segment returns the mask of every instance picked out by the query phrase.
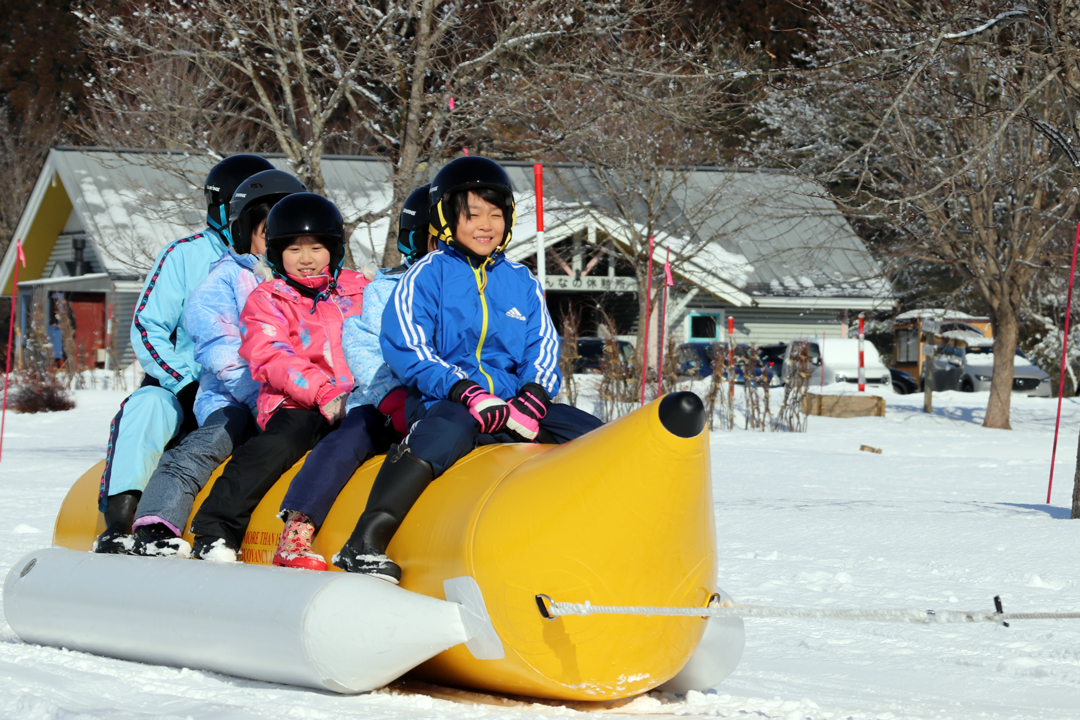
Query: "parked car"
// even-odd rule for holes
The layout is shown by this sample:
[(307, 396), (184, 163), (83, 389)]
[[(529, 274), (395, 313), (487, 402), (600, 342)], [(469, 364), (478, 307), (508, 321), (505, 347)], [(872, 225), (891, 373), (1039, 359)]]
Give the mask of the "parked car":
[(896, 394), (912, 394), (919, 391), (919, 383), (915, 377), (908, 372), (895, 368), (888, 368), (890, 373), (893, 390)]
[(758, 347), (758, 356), (762, 363), (767, 365), (776, 379), (776, 384), (781, 384), (783, 376), (782, 372), (784, 355), (787, 346), (786, 342), (777, 344)]
[[(958, 390), (965, 392), (988, 391), (991, 384), (994, 360), (992, 339), (985, 342), (969, 345), (966, 349), (946, 347), (937, 347), (933, 360), (934, 390)], [(1050, 375), (1032, 363), (1018, 348), (1014, 362), (1013, 392), (1034, 397), (1052, 397), (1052, 384)]]
[[(600, 338), (587, 338), (578, 338), (577, 345), (577, 351), (578, 357), (574, 364), (574, 373), (601, 373), (604, 349), (607, 340)], [(633, 345), (626, 340), (616, 340), (623, 361), (628, 368), (631, 364), (633, 359)]]
[[(791, 356), (805, 348), (809, 356), (811, 377), (809, 381), (811, 385), (838, 383), (858, 383), (858, 375), (859, 361), (858, 350), (859, 341), (854, 338), (816, 338), (812, 337), (794, 340), (787, 345), (783, 362), (784, 379), (786, 383), (796, 371), (791, 361)], [(870, 341), (864, 341), (864, 376), (867, 385), (881, 385), (891, 387), (892, 375), (882, 362), (875, 346)]]
[[(677, 375), (688, 377), (710, 377), (714, 371), (714, 361), (718, 353), (726, 355), (728, 351), (728, 344), (723, 342), (713, 343), (685, 343), (678, 346), (676, 352)], [(737, 344), (733, 351), (735, 365), (736, 383), (744, 383), (744, 370), (749, 361), (751, 350), (750, 344)], [(754, 377), (758, 379), (764, 378), (772, 386), (780, 385), (780, 376), (774, 373), (770, 364), (761, 358), (759, 349), (758, 362), (754, 371)]]

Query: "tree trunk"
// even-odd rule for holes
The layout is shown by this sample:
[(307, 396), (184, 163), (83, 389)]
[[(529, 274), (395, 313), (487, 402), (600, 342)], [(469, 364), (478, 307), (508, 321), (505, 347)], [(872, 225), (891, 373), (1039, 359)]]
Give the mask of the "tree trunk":
[(1074, 486), (1072, 500), (1071, 515), (1071, 519), (1080, 519), (1080, 441), (1078, 441), (1077, 462), (1074, 474)]
[(1006, 303), (1002, 301), (1001, 308), (992, 314), (994, 339), (994, 364), (989, 398), (983, 426), (988, 428), (1011, 429), (1010, 422), (1011, 397), (1014, 371), (1014, 360), (1018, 337), (1018, 322), (1015, 314)]

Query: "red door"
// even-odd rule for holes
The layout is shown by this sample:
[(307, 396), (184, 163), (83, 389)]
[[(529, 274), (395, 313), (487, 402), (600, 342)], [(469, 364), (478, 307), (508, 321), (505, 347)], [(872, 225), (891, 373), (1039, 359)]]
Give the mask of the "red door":
[(106, 326), (105, 293), (86, 293), (74, 292), (70, 294), (69, 302), (75, 326), (75, 343), (79, 356), (79, 363), (83, 368), (104, 367), (103, 363), (98, 363), (97, 350), (105, 348)]

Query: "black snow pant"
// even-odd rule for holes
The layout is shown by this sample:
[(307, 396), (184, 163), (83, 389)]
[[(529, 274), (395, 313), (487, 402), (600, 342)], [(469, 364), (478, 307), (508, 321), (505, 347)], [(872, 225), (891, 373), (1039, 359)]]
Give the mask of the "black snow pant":
[(232, 457), (193, 520), (191, 530), (194, 535), (223, 538), (232, 548), (239, 549), (252, 514), (264, 496), (285, 473), (335, 427), (330, 425), (318, 410), (285, 408), (278, 410), (267, 423), (265, 430), (236, 449)]

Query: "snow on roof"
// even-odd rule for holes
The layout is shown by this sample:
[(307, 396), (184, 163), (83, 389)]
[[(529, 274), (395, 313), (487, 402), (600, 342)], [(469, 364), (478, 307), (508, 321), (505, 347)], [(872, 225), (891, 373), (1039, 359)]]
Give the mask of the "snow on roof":
[[(737, 305), (749, 305), (755, 296), (891, 298), (891, 289), (874, 260), (843, 217), (815, 186), (783, 173), (699, 169), (675, 194), (655, 232), (657, 239), (656, 261), (663, 263), (665, 248), (690, 256), (679, 271), (680, 276)], [(104, 269), (115, 277), (140, 277), (165, 245), (205, 226), (201, 183), (214, 160), (206, 156), (85, 148), (57, 148), (51, 151), (41, 174), (56, 172), (73, 202), (74, 224), (92, 239)], [(390, 222), (392, 165), (380, 158), (324, 156), (323, 169), (328, 195), (341, 209), (347, 223), (358, 223), (350, 240), (355, 259), (380, 259)], [(590, 224), (614, 239), (647, 232), (643, 222), (623, 228), (590, 168), (559, 164), (545, 167), (545, 239), (548, 246), (572, 235), (586, 235)], [(536, 213), (532, 163), (504, 162), (517, 198), (518, 216), (508, 257), (521, 260), (535, 253)], [(290, 170), (283, 157), (267, 157), (278, 169)]]
[(942, 321), (954, 320), (955, 321), (986, 321), (987, 318), (958, 311), (939, 308), (924, 308), (907, 311), (896, 316), (895, 321), (904, 321), (918, 319), (926, 319)]
[[(50, 152), (44, 172), (54, 169), (67, 190), (81, 229), (94, 240), (103, 266), (114, 276), (140, 275), (147, 270), (158, 252), (170, 242), (205, 227), (205, 206), (202, 194), (203, 179), (215, 160), (207, 156), (76, 148), (57, 148)], [(328, 156), (323, 159), (323, 171), (328, 195), (342, 211), (347, 223), (356, 222), (361, 216), (385, 211), (390, 201), (390, 166), (383, 161), (371, 158)], [(382, 222), (365, 225), (353, 235), (354, 252), (362, 248), (365, 233), (384, 236), (389, 220), (382, 218)], [(276, 168), (289, 171), (288, 163), (281, 157), (267, 157)]]

